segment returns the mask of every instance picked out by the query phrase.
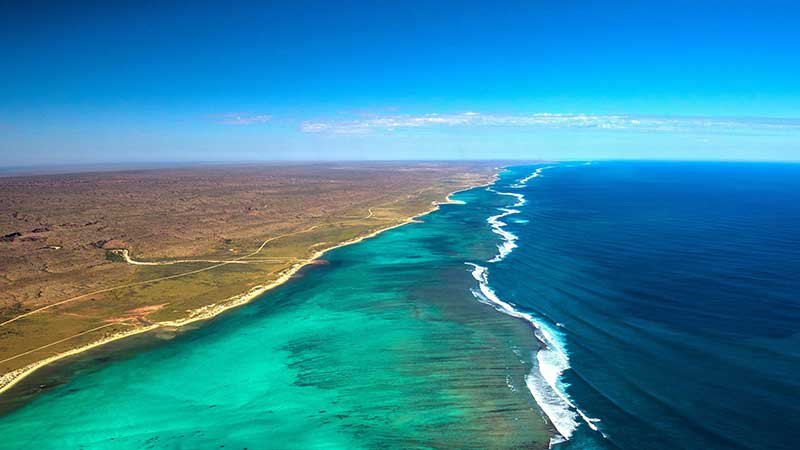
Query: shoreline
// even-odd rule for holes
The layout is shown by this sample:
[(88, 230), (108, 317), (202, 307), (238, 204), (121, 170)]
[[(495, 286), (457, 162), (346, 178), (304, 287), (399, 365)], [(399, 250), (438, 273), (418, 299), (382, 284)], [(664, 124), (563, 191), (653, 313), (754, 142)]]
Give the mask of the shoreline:
[(57, 361), (97, 348), (109, 343), (133, 336), (153, 331), (160, 328), (179, 328), (197, 322), (210, 319), (226, 311), (246, 304), (263, 294), (289, 281), (298, 271), (322, 257), (325, 253), (338, 248), (355, 244), (364, 240), (372, 238), (386, 231), (416, 222), (418, 218), (425, 216), (438, 210), (442, 204), (460, 204), (451, 200), (452, 196), (458, 193), (481, 187), (489, 186), (496, 182), (499, 177), (500, 166), (489, 182), (460, 189), (448, 193), (443, 201), (435, 201), (429, 210), (410, 217), (400, 222), (319, 250), (306, 259), (299, 261), (281, 273), (278, 278), (267, 284), (253, 287), (248, 291), (226, 299), (221, 302), (204, 306), (190, 312), (186, 318), (172, 321), (159, 322), (140, 328), (115, 333), (92, 342), (51, 356), (0, 376), (0, 395), (4, 395), (9, 390), (21, 381), (34, 373), (39, 369)]

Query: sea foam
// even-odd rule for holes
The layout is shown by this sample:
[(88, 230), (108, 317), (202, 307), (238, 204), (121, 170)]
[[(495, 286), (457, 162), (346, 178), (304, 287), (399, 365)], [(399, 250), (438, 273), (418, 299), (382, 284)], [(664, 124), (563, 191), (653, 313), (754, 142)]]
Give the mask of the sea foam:
[(512, 207), (516, 207), (523, 206), (527, 202), (524, 195), (519, 193), (509, 192), (502, 192), (494, 190), (490, 188), (488, 189), (500, 195), (511, 196), (516, 198), (517, 202), (516, 203), (512, 205)]
[[(488, 191), (501, 195), (514, 197), (517, 201), (509, 208), (498, 208), (502, 214), (491, 216), (486, 220), (491, 226), (493, 232), (501, 236), (503, 239), (502, 243), (498, 246), (498, 254), (487, 262), (497, 262), (503, 260), (513, 249), (517, 247), (516, 241), (519, 237), (504, 228), (507, 224), (499, 219), (513, 214), (517, 214), (521, 211), (512, 208), (520, 207), (526, 204), (527, 200), (523, 194), (515, 192), (502, 192), (489, 187)], [(510, 187), (517, 188), (525, 187), (528, 181), (539, 176), (543, 171), (553, 166), (546, 166), (537, 169), (530, 175), (521, 179)], [(521, 221), (517, 223), (526, 223)]]
[(491, 262), (496, 262), (501, 260), (515, 248), (517, 247), (516, 240), (519, 238), (515, 234), (505, 229), (504, 227), (506, 223), (500, 220), (502, 218), (510, 215), (519, 213), (520, 210), (504, 208), (499, 208), (501, 214), (495, 215), (488, 218), (487, 221), (492, 227), (492, 231), (502, 237), (502, 242), (497, 246), (498, 254), (488, 261)]
[(543, 171), (547, 169), (554, 167), (552, 166), (545, 166), (543, 167), (537, 168), (534, 172), (527, 176), (517, 181), (517, 183), (511, 185), (511, 187), (516, 188), (521, 188), (526, 186), (529, 181), (540, 176)]
[(526, 204), (526, 200), (524, 195), (519, 193), (497, 191), (491, 188), (486, 189), (497, 194), (514, 197), (517, 201), (509, 208), (497, 208), (502, 213), (491, 216), (486, 220), (491, 226), (493, 232), (503, 238), (502, 242), (497, 246), (498, 250), (498, 254), (488, 261), (491, 262), (497, 262), (503, 260), (513, 249), (517, 247), (516, 241), (518, 238), (515, 234), (505, 229), (506, 223), (500, 220), (504, 217), (515, 214), (517, 214), (521, 211), (515, 208), (522, 206)]

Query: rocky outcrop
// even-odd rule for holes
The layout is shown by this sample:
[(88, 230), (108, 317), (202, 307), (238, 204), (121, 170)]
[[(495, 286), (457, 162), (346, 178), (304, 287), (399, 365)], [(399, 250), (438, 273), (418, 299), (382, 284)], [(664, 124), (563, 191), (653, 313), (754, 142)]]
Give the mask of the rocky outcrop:
[(22, 233), (18, 232), (14, 232), (10, 233), (0, 237), (0, 242), (11, 242), (22, 236)]

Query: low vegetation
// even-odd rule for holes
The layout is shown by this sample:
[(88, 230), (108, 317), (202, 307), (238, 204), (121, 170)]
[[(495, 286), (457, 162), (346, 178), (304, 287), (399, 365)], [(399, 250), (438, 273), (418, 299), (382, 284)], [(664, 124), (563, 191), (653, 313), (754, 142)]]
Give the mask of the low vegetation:
[(241, 294), (276, 281), (324, 249), (403, 222), (430, 209), (435, 202), (444, 200), (449, 192), (490, 181), (495, 169), (491, 164), (386, 163), (382, 164), (244, 165), (0, 178), (0, 327), (0, 374), (10, 373), (50, 357), (116, 335), (213, 314), (241, 300)]

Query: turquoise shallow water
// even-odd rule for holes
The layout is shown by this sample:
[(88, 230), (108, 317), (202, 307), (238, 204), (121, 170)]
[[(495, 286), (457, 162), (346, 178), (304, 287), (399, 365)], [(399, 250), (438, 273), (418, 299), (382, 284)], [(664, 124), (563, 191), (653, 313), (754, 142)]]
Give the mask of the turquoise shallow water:
[[(498, 313), (476, 301), (469, 289), (476, 285), (464, 261), (488, 259), (495, 251), (496, 237), (488, 228), (484, 219), (507, 200), (480, 189), (456, 195), (466, 205), (447, 205), (417, 223), (386, 232), (373, 239), (329, 253), (326, 264), (306, 268), (299, 277), (249, 304), (164, 342), (149, 342), (137, 350), (96, 352), (58, 368), (54, 377), (64, 383), (35, 396), (30, 402), (0, 417), (0, 447), (41, 449), (242, 448), (486, 448), (547, 447), (550, 429), (527, 389), (524, 377), (531, 371), (537, 344), (528, 323)], [(9, 394), (22, 396), (32, 383), (27, 383)]]

